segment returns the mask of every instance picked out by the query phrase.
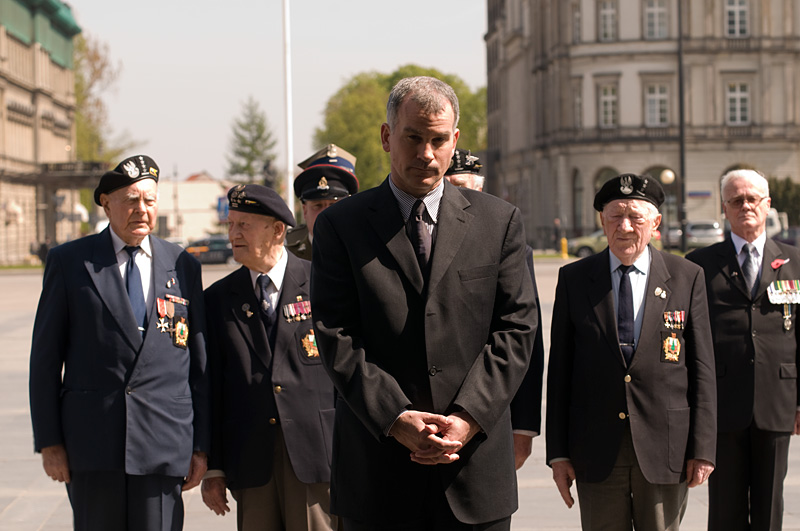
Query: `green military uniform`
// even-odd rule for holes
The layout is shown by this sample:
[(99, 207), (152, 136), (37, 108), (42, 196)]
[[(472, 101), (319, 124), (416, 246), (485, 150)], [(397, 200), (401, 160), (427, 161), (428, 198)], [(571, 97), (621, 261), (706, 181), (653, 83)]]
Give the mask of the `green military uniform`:
[(285, 243), (286, 248), (296, 256), (310, 261), (312, 257), (312, 248), (308, 230), (306, 224), (302, 224), (287, 231)]

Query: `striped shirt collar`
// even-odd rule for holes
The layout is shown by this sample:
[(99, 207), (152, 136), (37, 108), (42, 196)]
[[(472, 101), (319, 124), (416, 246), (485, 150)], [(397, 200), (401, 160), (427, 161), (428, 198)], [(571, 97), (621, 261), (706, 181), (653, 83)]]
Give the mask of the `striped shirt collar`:
[(397, 201), (404, 221), (408, 221), (414, 204), (418, 199), (422, 199), (425, 205), (427, 212), (434, 224), (437, 223), (437, 219), (444, 188), (444, 179), (432, 190), (422, 198), (417, 198), (410, 195), (396, 187), (392, 180), (390, 174), (389, 183), (391, 190)]

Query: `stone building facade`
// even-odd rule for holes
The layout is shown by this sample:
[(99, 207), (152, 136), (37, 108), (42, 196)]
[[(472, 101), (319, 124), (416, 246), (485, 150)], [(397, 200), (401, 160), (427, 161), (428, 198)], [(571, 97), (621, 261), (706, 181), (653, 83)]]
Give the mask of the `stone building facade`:
[[(567, 236), (589, 233), (600, 222), (592, 208), (593, 194), (607, 178), (623, 172), (648, 173), (657, 177), (667, 168), (680, 176), (679, 60), (683, 66), (686, 219), (722, 219), (719, 180), (726, 169), (741, 165), (755, 167), (768, 176), (800, 180), (800, 3), (795, 0), (488, 0), (487, 64), (489, 134), (487, 156), (487, 190), (518, 205), (524, 213), (529, 241), (538, 246), (550, 244), (556, 217)], [(665, 221), (677, 221), (677, 181), (666, 189)], [(682, 58), (678, 59), (680, 25)]]
[(0, 0), (0, 265), (18, 264), (30, 261), (31, 249), (48, 237), (55, 241), (64, 241), (80, 236), (80, 221), (85, 218), (85, 209), (79, 203), (76, 182), (68, 178), (74, 172), (64, 170), (64, 163), (74, 162), (75, 128), (74, 119), (75, 99), (72, 38), (80, 32), (68, 6), (59, 0)]

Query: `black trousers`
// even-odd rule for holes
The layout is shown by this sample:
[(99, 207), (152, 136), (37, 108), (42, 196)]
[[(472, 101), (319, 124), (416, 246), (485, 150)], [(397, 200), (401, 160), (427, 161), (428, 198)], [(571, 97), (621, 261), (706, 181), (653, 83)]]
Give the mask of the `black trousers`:
[(788, 468), (788, 455), (791, 433), (764, 431), (751, 424), (746, 430), (718, 433), (717, 444), (716, 467), (709, 479), (709, 508), (708, 531), (778, 531), (782, 529), (783, 506), (783, 484)]
[(184, 519), (184, 510), (181, 492), (183, 478), (158, 475), (135, 476), (120, 472), (71, 472), (71, 482), (66, 486), (74, 516), (74, 530), (79, 531), (182, 531)]

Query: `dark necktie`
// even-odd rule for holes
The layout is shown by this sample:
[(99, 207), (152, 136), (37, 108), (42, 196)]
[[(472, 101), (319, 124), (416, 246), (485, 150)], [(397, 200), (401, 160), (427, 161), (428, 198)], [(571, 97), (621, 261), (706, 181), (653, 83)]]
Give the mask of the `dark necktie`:
[(269, 287), (271, 283), (271, 280), (269, 276), (265, 274), (261, 274), (257, 279), (257, 283), (259, 287), (260, 295), (260, 304), (262, 319), (268, 334), (269, 335), (275, 321), (275, 311), (270, 301), (269, 292)]
[(743, 247), (742, 250), (746, 253), (744, 261), (742, 265), (742, 271), (748, 290), (752, 298), (755, 294), (757, 277), (756, 260), (753, 254), (755, 249), (752, 243), (746, 242)]
[(423, 215), (425, 211), (425, 205), (423, 201), (418, 199), (414, 204), (407, 224), (407, 232), (415, 251), (420, 268), (424, 272), (431, 255), (432, 239), (431, 235), (423, 220)]
[(126, 246), (125, 250), (129, 255), (129, 259), (126, 270), (126, 287), (135, 319), (138, 326), (143, 331), (145, 326), (146, 312), (146, 307), (142, 283), (141, 273), (135, 261), (135, 255), (140, 250), (140, 246)]
[(633, 266), (620, 265), (618, 269), (622, 272), (619, 289), (618, 326), (618, 331), (620, 347), (625, 358), (627, 365), (630, 365), (634, 350), (634, 319), (632, 286), (628, 272), (632, 270)]

